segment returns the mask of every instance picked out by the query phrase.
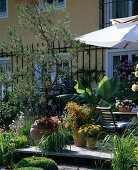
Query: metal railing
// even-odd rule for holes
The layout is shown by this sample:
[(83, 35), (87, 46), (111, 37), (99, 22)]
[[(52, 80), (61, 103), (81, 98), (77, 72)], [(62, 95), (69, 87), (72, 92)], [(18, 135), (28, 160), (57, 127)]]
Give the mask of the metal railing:
[(127, 17), (135, 15), (138, 15), (138, 0), (99, 0), (99, 28), (102, 28), (107, 27), (111, 25), (110, 19), (119, 18)]

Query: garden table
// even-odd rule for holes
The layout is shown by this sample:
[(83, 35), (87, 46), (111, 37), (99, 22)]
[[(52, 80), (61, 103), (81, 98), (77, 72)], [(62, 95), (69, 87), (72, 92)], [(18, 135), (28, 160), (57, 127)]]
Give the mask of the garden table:
[(129, 121), (134, 117), (138, 117), (138, 112), (113, 112), (113, 114), (117, 117), (121, 118), (125, 121)]

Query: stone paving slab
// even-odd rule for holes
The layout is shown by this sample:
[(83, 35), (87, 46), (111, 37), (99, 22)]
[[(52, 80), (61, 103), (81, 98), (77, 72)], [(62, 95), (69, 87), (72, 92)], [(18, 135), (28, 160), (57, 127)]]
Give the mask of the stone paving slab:
[(81, 167), (76, 166), (62, 165), (58, 165), (59, 170), (111, 170), (109, 169), (97, 169), (93, 168)]
[[(68, 148), (64, 151), (60, 153), (58, 152), (48, 152), (48, 155), (55, 156), (61, 156), (70, 157), (83, 158), (96, 159), (107, 160), (111, 160), (113, 156), (112, 154), (105, 152), (98, 151), (94, 150), (87, 149), (86, 147), (76, 147), (75, 145), (71, 145), (71, 147), (69, 146), (66, 147)], [(42, 153), (38, 147), (36, 146), (34, 146), (32, 147), (20, 149), (17, 151), (20, 153), (27, 153), (42, 154)]]
[[(61, 170), (110, 170), (108, 169), (97, 169), (82, 167), (75, 166), (65, 165), (58, 165), (58, 169)], [(1, 166), (0, 165), (0, 170), (5, 170), (5, 168)], [(10, 170), (10, 169), (9, 168), (9, 170)]]

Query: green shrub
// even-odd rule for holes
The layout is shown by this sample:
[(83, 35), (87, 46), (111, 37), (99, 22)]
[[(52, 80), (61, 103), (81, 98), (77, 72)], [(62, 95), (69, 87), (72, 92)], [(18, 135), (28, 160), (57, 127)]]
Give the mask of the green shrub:
[(58, 170), (57, 163), (56, 165), (55, 161), (49, 158), (42, 157), (38, 157), (32, 156), (34, 157), (25, 158), (16, 164), (15, 169), (23, 167), (39, 167), (44, 169), (45, 170)]
[(17, 168), (17, 170), (43, 170), (43, 168), (39, 168), (31, 167), (23, 167), (21, 168)]
[(14, 151), (19, 148), (24, 147), (27, 145), (27, 137), (25, 136), (19, 136), (11, 132), (10, 133), (4, 132), (5, 133), (0, 133), (0, 165), (8, 165), (12, 163), (14, 159), (15, 155), (15, 152)]

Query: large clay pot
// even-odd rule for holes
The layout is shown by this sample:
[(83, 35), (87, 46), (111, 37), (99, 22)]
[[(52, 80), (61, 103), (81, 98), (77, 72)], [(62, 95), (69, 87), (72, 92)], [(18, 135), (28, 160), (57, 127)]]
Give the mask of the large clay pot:
[(132, 108), (127, 109), (126, 107), (119, 107), (119, 111), (122, 112), (131, 112)]
[(83, 133), (78, 133), (78, 130), (80, 129), (76, 128), (71, 130), (73, 131), (73, 133), (75, 137), (74, 142), (75, 146), (79, 147), (83, 147), (86, 146), (86, 141), (85, 137)]
[(86, 144), (87, 148), (91, 148), (90, 149), (94, 148), (95, 144), (96, 144), (97, 138), (95, 137), (86, 137)]
[(40, 139), (41, 139), (43, 135), (47, 136), (51, 134), (55, 131), (57, 131), (57, 128), (56, 130), (52, 128), (46, 128), (39, 125), (33, 124), (30, 130), (30, 135), (36, 144), (37, 143), (38, 143)]

